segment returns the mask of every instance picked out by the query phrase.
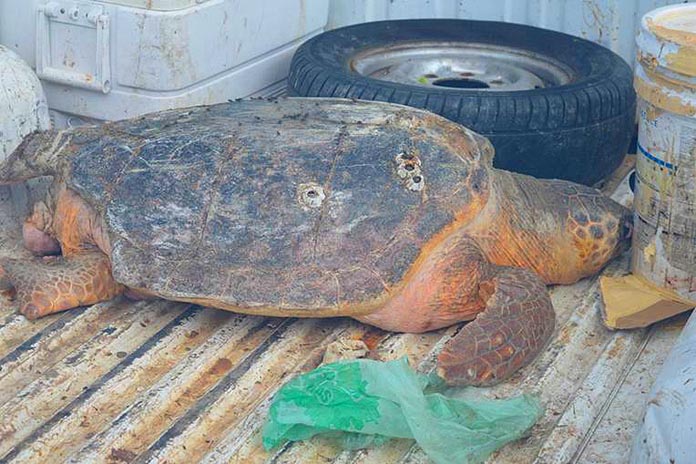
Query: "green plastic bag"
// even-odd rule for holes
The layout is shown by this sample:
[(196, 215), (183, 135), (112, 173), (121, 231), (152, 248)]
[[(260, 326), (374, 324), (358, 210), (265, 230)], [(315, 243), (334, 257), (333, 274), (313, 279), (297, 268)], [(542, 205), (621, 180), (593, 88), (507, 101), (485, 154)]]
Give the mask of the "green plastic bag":
[(543, 413), (537, 399), (527, 395), (498, 400), (482, 398), (455, 399), (433, 391), (445, 388), (438, 377), (418, 374), (411, 369), (406, 358), (385, 362), (362, 359), (328, 364), (295, 378), (282, 387), (274, 398), (263, 432), (263, 445), (268, 450), (287, 441), (304, 440), (319, 434), (337, 439), (344, 448), (352, 449), (378, 445), (392, 438), (413, 438), (435, 463), (474, 463), (483, 461), (495, 450), (523, 435)]

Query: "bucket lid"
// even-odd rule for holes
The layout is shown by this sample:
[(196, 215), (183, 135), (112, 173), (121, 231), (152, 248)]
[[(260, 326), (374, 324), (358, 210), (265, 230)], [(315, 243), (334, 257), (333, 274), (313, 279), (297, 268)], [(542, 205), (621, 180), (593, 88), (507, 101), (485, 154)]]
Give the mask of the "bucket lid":
[(644, 26), (656, 35), (658, 39), (663, 39), (684, 46), (696, 47), (696, 5), (690, 4), (684, 4), (659, 8), (645, 15), (643, 19)]
[(642, 16), (641, 29), (637, 39), (639, 61), (649, 63), (649, 67), (675, 73), (674, 79), (681, 80), (680, 75), (688, 79), (690, 85), (694, 84), (693, 80), (696, 76), (696, 4), (681, 4), (658, 8)]

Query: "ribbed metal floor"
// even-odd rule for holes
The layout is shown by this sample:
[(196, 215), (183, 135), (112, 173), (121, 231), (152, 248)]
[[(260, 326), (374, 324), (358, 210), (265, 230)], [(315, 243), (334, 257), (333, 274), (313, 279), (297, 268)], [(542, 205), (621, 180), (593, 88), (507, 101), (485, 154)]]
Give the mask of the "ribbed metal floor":
[[(267, 462), (415, 463), (428, 462), (422, 452), (409, 441), (397, 441), (371, 451), (343, 452), (318, 439), (266, 453), (260, 445), (260, 431), (273, 393), (292, 375), (318, 366), (328, 344), (340, 338), (363, 339), (371, 349), (370, 357), (387, 360), (408, 354), (413, 364), (429, 370), (440, 347), (459, 327), (421, 335), (386, 333), (347, 319), (303, 320), (242, 316), (218, 310), (162, 301), (132, 303), (124, 299), (70, 311), (33, 322), (25, 320), (11, 303), (0, 298), (0, 462), (73, 462), (244, 463)], [(534, 428), (530, 436), (501, 450), (490, 462), (502, 463), (551, 462), (625, 462), (633, 430), (644, 406), (644, 396), (683, 323), (682, 317), (643, 331), (610, 332), (599, 323), (597, 278), (551, 289), (557, 316), (557, 329), (553, 342), (534, 364), (504, 384), (487, 391), (490, 396), (508, 395), (520, 391), (537, 392), (546, 406), (546, 414)], [(0, 221), (2, 254), (22, 254), (17, 239), (17, 221)], [(626, 272), (627, 259), (614, 262), (605, 272)], [(6, 202), (0, 205), (2, 218), (11, 216)], [(624, 186), (616, 195), (626, 199)]]

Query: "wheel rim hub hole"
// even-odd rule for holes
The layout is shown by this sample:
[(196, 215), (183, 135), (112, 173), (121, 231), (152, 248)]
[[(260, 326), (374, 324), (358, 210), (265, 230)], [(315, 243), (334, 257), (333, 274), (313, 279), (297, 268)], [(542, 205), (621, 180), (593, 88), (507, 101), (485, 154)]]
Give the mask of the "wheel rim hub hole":
[(446, 78), (438, 79), (432, 82), (432, 85), (442, 87), (454, 88), (467, 89), (481, 89), (490, 88), (489, 84), (480, 80), (475, 79), (467, 77), (461, 77), (457, 78)]

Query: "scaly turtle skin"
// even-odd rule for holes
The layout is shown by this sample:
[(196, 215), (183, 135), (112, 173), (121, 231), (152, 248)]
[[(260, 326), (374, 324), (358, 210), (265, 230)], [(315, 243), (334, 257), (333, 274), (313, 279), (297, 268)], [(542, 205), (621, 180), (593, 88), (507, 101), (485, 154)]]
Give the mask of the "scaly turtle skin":
[(247, 314), (310, 317), (349, 316), (388, 330), (422, 332), (473, 319), (440, 353), (438, 371), (450, 383), (488, 384), (503, 379), (535, 357), (553, 333), (554, 314), (544, 283), (569, 283), (595, 272), (626, 246), (631, 220), (627, 210), (592, 189), (563, 181), (537, 180), (491, 168), (493, 149), (486, 139), (437, 115), (397, 105), (322, 99), (290, 99), (273, 101), (247, 101), (163, 112), (127, 121), (36, 134), (26, 139), (0, 168), (0, 181), (9, 182), (49, 174), (56, 178), (47, 201), (38, 203), (24, 227), (25, 244), (38, 255), (63, 254), (30, 262), (3, 260), (5, 286), (14, 286), (21, 310), (29, 319), (109, 299), (123, 292), (201, 304)]

